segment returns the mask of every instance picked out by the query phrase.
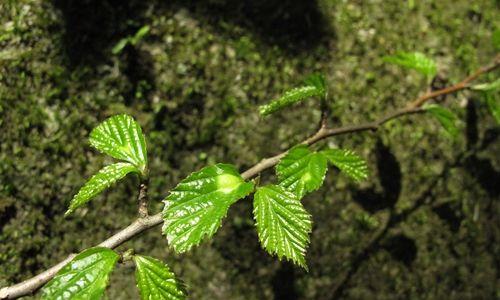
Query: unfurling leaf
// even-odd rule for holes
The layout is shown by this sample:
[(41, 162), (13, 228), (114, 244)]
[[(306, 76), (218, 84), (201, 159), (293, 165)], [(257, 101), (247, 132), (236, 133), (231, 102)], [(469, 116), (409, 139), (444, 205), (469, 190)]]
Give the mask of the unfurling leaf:
[(142, 300), (179, 300), (186, 299), (187, 295), (184, 284), (176, 278), (173, 272), (171, 272), (168, 266), (159, 260), (152, 257), (146, 256), (135, 255), (134, 259), (136, 266), (136, 280), (140, 295)]
[(101, 299), (107, 285), (109, 276), (120, 256), (111, 249), (100, 247), (94, 247), (86, 250), (79, 254), (69, 263), (58, 272), (55, 276), (42, 290), (43, 294), (42, 299), (47, 300), (61, 300), (65, 299), (78, 300), (96, 300)]
[(310, 97), (324, 97), (326, 92), (326, 88), (325, 79), (320, 75), (312, 75), (305, 81), (306, 85), (301, 87), (295, 88), (286, 92), (279, 98), (274, 100), (267, 104), (259, 106), (259, 110), (260, 114), (264, 116), (271, 114), (281, 109), (302, 101)]
[(310, 151), (308, 147), (304, 145), (301, 145), (293, 148), (284, 156), (276, 167), (276, 171), (279, 179), (279, 185), (284, 187), (292, 192), (301, 198), (307, 193), (316, 190), (322, 185), (327, 169), (327, 161), (325, 156), (321, 153)]
[(210, 238), (217, 231), (231, 204), (248, 195), (253, 189), (253, 183), (245, 182), (234, 166), (226, 164), (218, 164), (206, 167), (197, 172), (193, 173), (179, 183), (170, 193), (164, 201), (165, 205), (163, 212), (164, 225), (163, 232), (166, 236), (170, 245), (179, 253), (187, 251), (193, 246), (198, 245), (205, 237)]
[(309, 243), (309, 234), (312, 228), (312, 223), (310, 214), (305, 210), (297, 196), (282, 187), (274, 185), (263, 186), (258, 188), (254, 196), (254, 216), (256, 223), (259, 239), (264, 249), (272, 255), (276, 254), (280, 260), (282, 256), (307, 269), (305, 258), (306, 249)]
[(129, 163), (124, 163), (120, 162), (107, 166), (102, 169), (96, 174), (91, 177), (73, 198), (70, 203), (70, 205), (65, 215), (68, 215), (100, 193), (107, 188), (108, 188), (114, 183), (126, 176), (129, 173), (134, 172), (139, 173), (139, 170), (133, 165)]
[(476, 90), (487, 92), (490, 92), (495, 91), (500, 89), (500, 78), (495, 81), (489, 83), (477, 84), (472, 86), (471, 89)]
[(320, 152), (328, 159), (330, 163), (338, 168), (347, 175), (357, 181), (359, 181), (368, 178), (368, 167), (366, 161), (352, 151), (345, 149), (328, 149)]
[(107, 119), (95, 128), (92, 131), (90, 135), (90, 144), (98, 150), (115, 158), (127, 161), (133, 164), (144, 174), (147, 163), (147, 154), (145, 138), (139, 125), (131, 116), (122, 114), (111, 117)]
[(496, 121), (496, 122), (500, 124), (500, 104), (498, 100), (492, 92), (483, 92), (483, 97), (485, 101), (489, 111), (492, 115)]
[(408, 52), (399, 52), (392, 56), (386, 56), (382, 59), (386, 62), (398, 65), (406, 68), (413, 69), (429, 77), (435, 76), (437, 72), (437, 67), (435, 62), (431, 59), (426, 56), (422, 53), (418, 52), (406, 53)]
[(443, 107), (436, 104), (433, 104), (424, 106), (424, 109), (435, 117), (443, 127), (450, 137), (455, 138), (459, 135), (459, 130), (456, 124), (458, 119), (454, 113), (447, 109)]

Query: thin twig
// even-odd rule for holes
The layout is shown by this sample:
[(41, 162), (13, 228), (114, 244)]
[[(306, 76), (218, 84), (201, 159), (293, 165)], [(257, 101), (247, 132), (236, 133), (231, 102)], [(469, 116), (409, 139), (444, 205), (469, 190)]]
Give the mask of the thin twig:
[(139, 190), (138, 201), (138, 213), (140, 218), (144, 218), (148, 216), (148, 197), (147, 193), (148, 187), (148, 179), (146, 179), (141, 182)]
[[(411, 114), (417, 113), (422, 111), (421, 106), (426, 102), (440, 96), (454, 93), (467, 88), (468, 84), (483, 74), (492, 71), (500, 65), (500, 55), (497, 55), (493, 63), (480, 69), (460, 82), (452, 86), (431, 92), (423, 95), (405, 107), (389, 114), (376, 121), (366, 123), (352, 126), (348, 126), (337, 128), (326, 128), (326, 126), (321, 126), (316, 133), (302, 142), (301, 144), (311, 145), (328, 137), (345, 134), (363, 131), (376, 131), (382, 125), (394, 119)], [(54, 277), (57, 272), (76, 255), (71, 253), (66, 259), (47, 270), (29, 279), (11, 286), (0, 289), (0, 299), (13, 299), (32, 294)], [(113, 249), (117, 247), (148, 229), (155, 227), (163, 222), (161, 213), (151, 216), (145, 216), (136, 220), (130, 225), (113, 235), (98, 245), (104, 247)], [(282, 157), (286, 155), (288, 150), (274, 156), (264, 159), (249, 169), (242, 173), (242, 177), (246, 180), (250, 179), (265, 170), (277, 164)]]

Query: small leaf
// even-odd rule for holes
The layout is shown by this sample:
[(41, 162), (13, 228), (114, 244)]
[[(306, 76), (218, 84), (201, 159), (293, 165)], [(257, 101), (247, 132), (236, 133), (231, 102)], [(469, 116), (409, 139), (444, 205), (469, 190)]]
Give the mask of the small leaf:
[(327, 161), (324, 155), (320, 153), (310, 151), (308, 147), (304, 145), (301, 145), (293, 148), (284, 156), (276, 167), (276, 171), (278, 176), (280, 186), (282, 186), (296, 194), (300, 199), (308, 192), (314, 191), (322, 185), (327, 169)]
[(496, 121), (496, 122), (500, 124), (500, 104), (498, 100), (493, 93), (489, 92), (483, 92), (483, 97), (487, 105), (489, 111), (492, 115)]
[(318, 75), (309, 78), (306, 86), (299, 87), (288, 91), (282, 96), (279, 98), (259, 107), (259, 111), (261, 115), (265, 116), (273, 113), (281, 109), (302, 101), (310, 97), (316, 96), (320, 97), (324, 96), (325, 92), (324, 79)]
[(424, 109), (435, 117), (443, 127), (450, 137), (455, 138), (459, 135), (459, 130), (456, 125), (458, 119), (454, 113), (447, 109), (441, 106), (434, 104), (424, 106)]
[(142, 300), (177, 300), (186, 299), (187, 295), (184, 284), (176, 278), (173, 272), (171, 272), (168, 266), (159, 260), (152, 257), (146, 256), (135, 255), (134, 259), (136, 266), (136, 279), (140, 294)]
[(81, 300), (94, 300), (101, 299), (103, 295), (108, 282), (108, 278), (120, 256), (110, 249), (101, 247), (94, 247), (86, 250), (79, 254), (69, 263), (59, 271), (56, 275), (43, 289), (42, 299), (47, 300), (60, 300), (64, 299)]
[(366, 161), (352, 151), (345, 149), (328, 149), (320, 152), (327, 158), (330, 163), (338, 168), (343, 172), (355, 180), (358, 181), (368, 178), (368, 167)]
[(500, 78), (495, 81), (488, 83), (478, 84), (471, 87), (471, 89), (476, 90), (487, 92), (491, 92), (500, 89)]
[(313, 86), (315, 87), (320, 91), (326, 92), (326, 81), (323, 75), (319, 74), (313, 74), (306, 78), (305, 83), (308, 86)]
[(129, 41), (129, 38), (122, 38), (112, 49), (112, 54), (116, 55), (122, 52), (124, 48), (128, 45)]
[(398, 65), (407, 68), (413, 69), (429, 77), (433, 77), (437, 72), (437, 67), (435, 62), (431, 59), (427, 57), (423, 54), (419, 52), (408, 53), (406, 52), (399, 52), (395, 55), (391, 56), (386, 56), (382, 59), (386, 62)]
[(136, 45), (140, 40), (149, 33), (150, 29), (151, 28), (147, 25), (141, 27), (131, 39), (130, 37), (130, 42), (132, 45)]
[(170, 193), (164, 201), (163, 220), (164, 218), (163, 232), (167, 238), (170, 246), (180, 253), (187, 251), (193, 246), (198, 245), (205, 237), (210, 238), (217, 231), (231, 204), (248, 195), (253, 189), (253, 183), (245, 182), (234, 166), (226, 164), (218, 164), (206, 167), (197, 172), (193, 173), (179, 183)]
[(117, 115), (109, 118), (93, 129), (90, 135), (90, 144), (98, 150), (115, 158), (127, 161), (133, 164), (144, 174), (147, 163), (147, 154), (145, 138), (139, 125), (131, 116), (122, 114), (123, 115)]
[(70, 206), (65, 214), (68, 215), (74, 211), (81, 206), (88, 202), (94, 197), (110, 186), (114, 183), (126, 176), (128, 173), (135, 172), (139, 173), (139, 170), (133, 165), (129, 163), (117, 163), (110, 165), (103, 168), (96, 174), (89, 179), (85, 184), (73, 198), (70, 203)]
[(284, 257), (307, 269), (307, 266), (304, 258), (309, 241), (309, 234), (312, 228), (312, 223), (310, 214), (305, 210), (301, 203), (299, 198), (282, 187), (274, 185), (263, 186), (258, 188), (254, 196), (254, 216), (256, 223), (259, 239), (263, 248), (267, 250), (271, 255), (276, 254), (280, 260)]

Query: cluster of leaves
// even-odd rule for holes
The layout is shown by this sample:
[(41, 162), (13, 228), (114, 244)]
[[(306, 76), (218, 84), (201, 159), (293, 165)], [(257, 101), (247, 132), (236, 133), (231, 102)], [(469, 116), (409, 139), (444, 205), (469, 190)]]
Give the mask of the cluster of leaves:
[[(120, 259), (120, 255), (111, 249), (100, 247), (94, 247), (86, 250), (76, 256), (73, 260), (57, 273), (55, 277), (42, 289), (42, 299), (100, 299), (103, 295), (108, 282), (109, 276)], [(167, 265), (156, 259), (148, 256), (134, 255), (133, 258), (136, 268), (136, 279), (141, 299), (176, 300), (185, 299), (187, 295), (184, 284), (176, 278)]]
[[(313, 151), (306, 145), (300, 145), (291, 149), (276, 167), (278, 181), (277, 185), (256, 186), (254, 182), (245, 180), (233, 165), (225, 164), (217, 164), (205, 167), (189, 175), (174, 188), (165, 199), (163, 232), (172, 248), (179, 253), (186, 252), (204, 240), (213, 236), (218, 229), (232, 204), (254, 192), (254, 217), (259, 238), (263, 248), (271, 254), (290, 260), (307, 269), (305, 255), (312, 226), (311, 216), (303, 207), (301, 201), (304, 195), (319, 188), (323, 183), (329, 162), (356, 180), (364, 179), (368, 176), (366, 162), (349, 150), (333, 149)], [(105, 167), (89, 179), (71, 201), (67, 214), (71, 213), (89, 201), (98, 194), (129, 173), (136, 173), (143, 177), (148, 176), (146, 142), (140, 126), (130, 115), (118, 115), (109, 118), (95, 128), (90, 135), (90, 144), (98, 150), (122, 161)], [(98, 299), (103, 295), (109, 276), (120, 257), (117, 253), (110, 249), (99, 247), (83, 251), (59, 272), (43, 289), (43, 299)], [(142, 299), (183, 299), (186, 295), (184, 285), (169, 271), (168, 266), (153, 258), (135, 255), (137, 284)]]
[[(344, 149), (334, 149), (312, 150), (308, 145), (302, 144), (290, 149), (276, 166), (277, 183), (261, 186), (242, 177), (235, 166), (221, 163), (205, 167), (189, 175), (176, 186), (163, 201), (165, 205), (162, 214), (164, 222), (162, 230), (172, 248), (179, 253), (185, 252), (214, 235), (219, 228), (231, 205), (253, 193), (253, 212), (259, 239), (262, 246), (269, 254), (289, 260), (307, 270), (305, 257), (312, 225), (312, 217), (303, 206), (301, 201), (305, 195), (318, 189), (322, 186), (329, 165), (334, 166), (356, 181), (362, 180), (368, 177), (367, 163), (352, 151)], [(117, 181), (130, 173), (135, 173), (145, 179), (148, 175), (146, 141), (139, 124), (129, 115), (118, 115), (105, 120), (90, 133), (90, 144), (98, 150), (122, 161), (103, 168), (86, 183), (74, 197), (66, 214), (69, 214)], [(117, 253), (110, 249), (97, 247), (85, 250), (64, 267), (44, 289), (43, 299), (98, 299), (103, 295), (109, 276), (120, 257)], [(134, 255), (137, 283), (142, 299), (183, 299), (187, 296), (184, 286), (162, 261), (149, 257)], [(260, 107), (260, 114), (267, 115), (311, 97), (318, 97), (324, 102), (327, 95), (325, 79), (319, 75), (313, 75), (306, 80), (304, 86), (290, 90), (281, 97)], [(420, 53), (400, 53), (396, 56), (383, 58), (389, 62), (414, 69), (427, 76), (435, 76), (436, 66), (434, 62)], [(435, 103), (424, 107), (426, 111), (436, 118), (450, 136), (456, 137), (459, 131), (456, 126), (458, 119), (452, 112)], [(491, 83), (476, 85), (472, 89), (481, 91), (487, 99), (488, 106), (497, 120), (499, 116), (498, 107), (492, 96), (500, 85), (498, 80)], [(372, 221), (364, 216), (360, 221), (371, 226)]]

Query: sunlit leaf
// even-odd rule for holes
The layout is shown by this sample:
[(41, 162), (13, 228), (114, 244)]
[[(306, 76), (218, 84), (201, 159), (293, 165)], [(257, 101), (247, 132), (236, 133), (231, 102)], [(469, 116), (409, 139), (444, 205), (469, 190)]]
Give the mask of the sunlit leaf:
[(163, 232), (166, 236), (170, 245), (178, 252), (185, 252), (202, 241), (204, 237), (210, 238), (216, 232), (225, 216), (230, 205), (249, 194), (253, 189), (253, 183), (244, 181), (234, 166), (226, 164), (218, 164), (206, 167), (197, 172), (193, 173), (179, 183), (170, 193), (164, 201), (165, 205), (163, 212), (164, 225)]
[(168, 266), (159, 260), (152, 257), (146, 256), (135, 255), (134, 259), (136, 266), (136, 280), (140, 295), (142, 300), (177, 300), (186, 299), (187, 295), (184, 284), (176, 278), (173, 272), (171, 272)]
[(313, 75), (305, 80), (306, 85), (301, 87), (294, 88), (286, 92), (279, 98), (274, 100), (267, 104), (259, 106), (259, 110), (260, 114), (264, 116), (271, 114), (281, 109), (302, 101), (308, 98), (313, 97), (323, 97), (326, 92), (326, 86), (324, 77), (320, 75)]
[(495, 81), (489, 83), (477, 84), (472, 86), (471, 89), (476, 90), (487, 92), (495, 91), (500, 89), (500, 78)]
[(386, 56), (382, 59), (386, 62), (398, 65), (406, 68), (413, 69), (429, 77), (433, 77), (437, 72), (437, 67), (435, 62), (431, 59), (426, 56), (422, 53), (418, 52), (406, 53), (408, 52), (399, 52), (392, 56)]
[(351, 150), (343, 149), (327, 149), (320, 152), (327, 158), (330, 163), (338, 168), (347, 175), (354, 179), (358, 181), (368, 178), (368, 167), (366, 161), (359, 156)]
[(115, 158), (127, 161), (133, 164), (142, 172), (144, 172), (147, 164), (147, 154), (145, 138), (139, 125), (131, 116), (122, 114), (111, 117), (107, 119), (95, 128), (92, 131), (90, 135), (90, 144), (98, 150)]
[(116, 163), (111, 165), (107, 166), (102, 169), (96, 174), (89, 179), (85, 184), (73, 198), (70, 203), (70, 205), (66, 213), (66, 215), (70, 214), (79, 207), (83, 205), (89, 201), (104, 190), (110, 187), (114, 183), (126, 176), (128, 173), (135, 172), (139, 173), (139, 170), (133, 165), (129, 163)]
[(447, 109), (443, 107), (436, 104), (433, 104), (424, 106), (424, 109), (436, 118), (443, 127), (450, 137), (455, 138), (458, 136), (459, 132), (457, 125), (458, 119), (454, 113)]
[(316, 190), (322, 185), (327, 169), (327, 162), (326, 158), (323, 154), (316, 152), (312, 152), (306, 145), (301, 145), (293, 148), (284, 156), (276, 167), (276, 171), (279, 179), (279, 185), (284, 187), (292, 192), (301, 198), (307, 193)]
[(261, 245), (271, 254), (276, 254), (280, 260), (282, 256), (307, 269), (307, 266), (304, 258), (309, 241), (309, 233), (311, 232), (312, 224), (311, 217), (302, 205), (299, 198), (295, 195), (282, 187), (274, 185), (263, 186), (258, 188), (254, 196), (254, 216)]
[(43, 294), (42, 299), (47, 300), (61, 300), (65, 299), (78, 300), (96, 300), (102, 297), (108, 282), (108, 278), (120, 256), (110, 249), (101, 247), (94, 247), (86, 250), (79, 254), (69, 263), (59, 271), (56, 275), (43, 289)]

